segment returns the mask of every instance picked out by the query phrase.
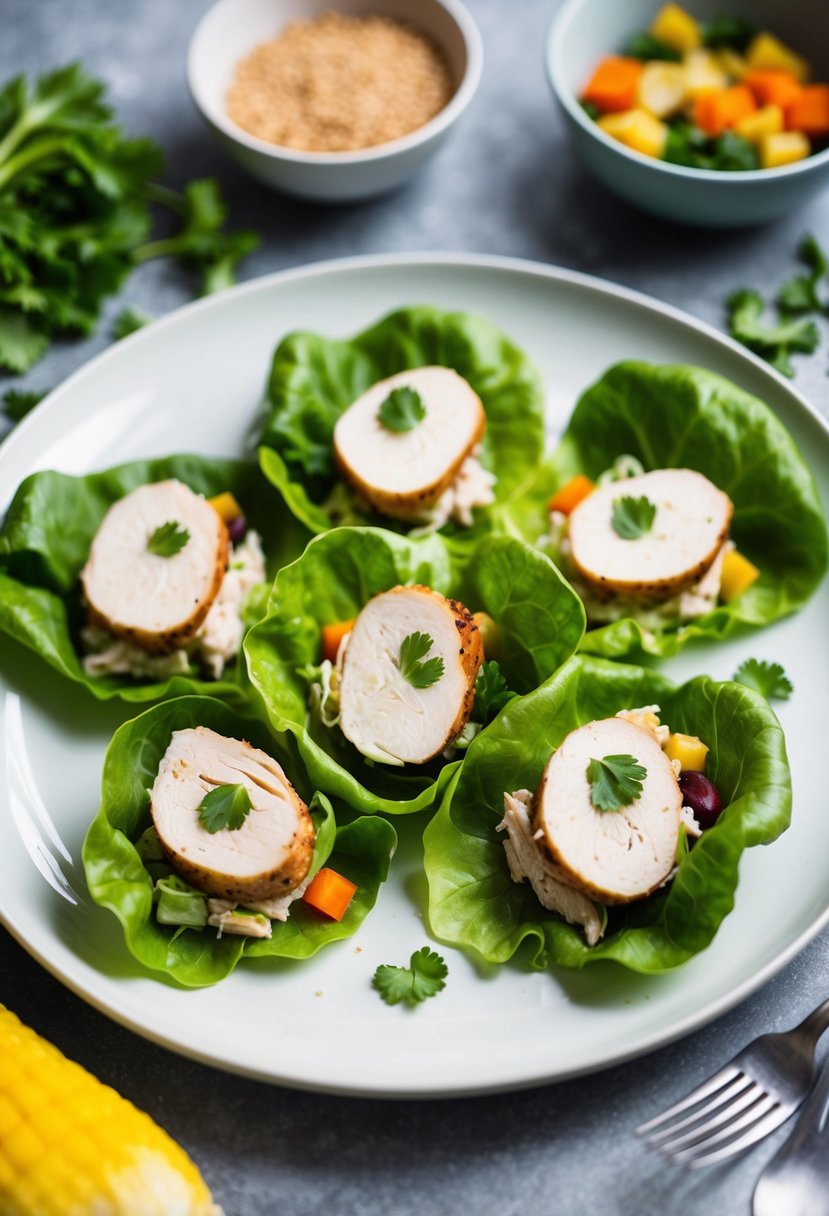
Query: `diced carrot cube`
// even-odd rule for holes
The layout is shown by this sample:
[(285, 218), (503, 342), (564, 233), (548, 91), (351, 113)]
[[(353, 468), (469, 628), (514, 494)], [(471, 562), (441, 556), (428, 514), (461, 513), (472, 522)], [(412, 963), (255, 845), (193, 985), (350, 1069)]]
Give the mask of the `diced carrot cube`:
[(354, 883), (330, 868), (324, 866), (318, 872), (302, 896), (302, 900), (318, 911), (336, 921), (341, 921), (358, 887)]
[(753, 69), (746, 73), (743, 82), (752, 92), (758, 104), (762, 106), (772, 104), (785, 108), (801, 94), (802, 86), (790, 72), (780, 69)]
[(593, 104), (602, 112), (620, 112), (632, 109), (635, 105), (639, 80), (645, 65), (639, 60), (617, 56), (609, 56), (601, 61), (583, 93), (582, 100)]
[(564, 515), (569, 515), (577, 505), (592, 493), (595, 489), (594, 483), (583, 474), (578, 474), (556, 491), (549, 500), (547, 506), (551, 512), (556, 511)]
[(785, 107), (786, 125), (789, 130), (799, 131), (812, 138), (823, 138), (829, 135), (829, 85), (817, 84), (803, 87), (798, 97)]
[(744, 85), (736, 85), (722, 90), (705, 93), (698, 97), (693, 108), (693, 123), (711, 137), (717, 137), (741, 120), (756, 111), (757, 107), (752, 92)]
[(323, 659), (335, 663), (340, 646), (344, 638), (352, 631), (354, 624), (354, 619), (321, 626), (321, 636)]

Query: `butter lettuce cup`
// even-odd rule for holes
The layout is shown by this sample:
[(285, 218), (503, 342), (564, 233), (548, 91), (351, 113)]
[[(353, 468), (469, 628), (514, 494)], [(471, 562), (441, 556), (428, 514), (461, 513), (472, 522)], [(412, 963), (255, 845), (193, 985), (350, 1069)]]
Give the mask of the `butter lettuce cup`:
[(278, 503), (256, 464), (188, 454), (138, 461), (79, 477), (46, 470), (29, 476), (17, 490), (0, 531), (0, 630), (34, 652), (61, 675), (84, 686), (95, 698), (141, 702), (198, 692), (242, 701), (251, 693), (240, 653), (243, 631), (263, 613), (275, 571), (302, 552), (308, 533), (282, 504)]
[(104, 760), (100, 809), (87, 833), (82, 852), (91, 897), (119, 918), (130, 953), (145, 967), (190, 988), (210, 985), (226, 977), (242, 958), (303, 960), (331, 943), (354, 934), (374, 904), (396, 845), (395, 829), (383, 818), (343, 816), (344, 808), (315, 790), (289, 736), (277, 740), (264, 723), (210, 697), (184, 696), (151, 707), (115, 731)]
[(277, 575), (265, 618), (248, 634), (244, 647), (250, 676), (274, 729), (293, 733), (312, 783), (360, 812), (413, 813), (434, 806), (472, 739), (486, 733), (508, 699), (537, 687), (576, 651), (585, 624), (581, 603), (549, 559), (512, 537), (484, 538), (461, 570), (440, 535), (411, 539), (381, 529), (344, 527), (314, 538), (300, 558)]
[(275, 349), (268, 385), (267, 415), (260, 441), (260, 465), (299, 520), (316, 534), (340, 525), (379, 525), (405, 534), (437, 530), (463, 549), (470, 549), (482, 532), (501, 531), (524, 534), (534, 476), (545, 449), (544, 391), (540, 373), (525, 353), (491, 322), (476, 315), (421, 306), (399, 309), (347, 341), (308, 332), (289, 334)]
[(723, 640), (738, 626), (762, 627), (802, 607), (819, 584), (827, 568), (827, 525), (813, 477), (787, 430), (764, 403), (725, 379), (701, 368), (626, 362), (610, 368), (579, 400), (552, 460), (549, 539), (544, 548), (559, 563), (584, 599), (589, 624), (581, 649), (614, 658), (642, 652), (661, 657), (673, 655), (690, 639)]
[(486, 735), (474, 741), (424, 834), (430, 927), (440, 941), (466, 949), (490, 963), (505, 963), (524, 945), (529, 966), (577, 968), (609, 958), (636, 972), (657, 973), (676, 967), (709, 945), (734, 903), (742, 850), (774, 841), (790, 823), (790, 777), (782, 728), (764, 698), (742, 686), (698, 677), (678, 687), (654, 671), (589, 656), (577, 656), (539, 689), (508, 704)]

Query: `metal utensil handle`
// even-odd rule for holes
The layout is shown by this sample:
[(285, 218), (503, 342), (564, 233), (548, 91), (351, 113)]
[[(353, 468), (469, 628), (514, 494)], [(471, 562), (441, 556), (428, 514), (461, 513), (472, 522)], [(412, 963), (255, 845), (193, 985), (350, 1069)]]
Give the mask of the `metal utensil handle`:
[(802, 1107), (794, 1130), (785, 1147), (786, 1151), (802, 1150), (811, 1142), (812, 1149), (824, 1156), (826, 1147), (825, 1142), (829, 1137), (829, 1057), (827, 1057), (815, 1083)]
[(810, 1037), (815, 1044), (829, 1026), (829, 998), (810, 1013), (796, 1028)]

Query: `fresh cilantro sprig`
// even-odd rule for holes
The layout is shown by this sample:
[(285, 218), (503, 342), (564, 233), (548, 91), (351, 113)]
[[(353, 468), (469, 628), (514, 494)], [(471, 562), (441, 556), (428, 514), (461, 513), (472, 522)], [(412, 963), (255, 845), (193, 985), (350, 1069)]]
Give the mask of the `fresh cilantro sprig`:
[(118, 341), (145, 327), (152, 321), (152, 317), (138, 309), (127, 307), (118, 314), (113, 322), (112, 331), (113, 338)]
[(682, 57), (679, 51), (662, 40), (647, 32), (638, 32), (630, 37), (625, 45), (623, 54), (627, 57), (645, 61), (654, 60), (673, 62), (679, 62)]
[(652, 528), (656, 514), (657, 506), (645, 496), (624, 496), (613, 500), (611, 524), (618, 537), (629, 540), (637, 539), (647, 534)]
[(445, 980), (448, 974), (448, 968), (443, 958), (425, 946), (411, 955), (409, 968), (384, 964), (377, 968), (373, 976), (372, 985), (388, 1005), (403, 1003), (413, 1007), (430, 997), (434, 996), (445, 987)]
[(211, 834), (227, 829), (232, 831), (241, 828), (252, 808), (250, 796), (245, 786), (240, 784), (224, 784), (216, 787), (207, 793), (199, 805), (199, 822)]
[(417, 631), (404, 638), (400, 646), (399, 661), (401, 675), (416, 689), (426, 689), (435, 684), (444, 674), (444, 660), (439, 655), (422, 662), (434, 643), (431, 635)]
[(737, 16), (719, 15), (702, 24), (702, 40), (704, 45), (709, 48), (731, 48), (742, 53), (756, 34), (757, 27), (750, 20)]
[(788, 700), (795, 688), (781, 664), (749, 657), (738, 667), (731, 679), (759, 693), (767, 699)]
[(405, 433), (412, 430), (425, 419), (427, 412), (420, 395), (416, 390), (404, 386), (392, 390), (382, 403), (378, 412), (379, 421), (386, 429), (396, 433)]
[(821, 313), (829, 315), (829, 298), (821, 295), (819, 288), (829, 269), (829, 260), (814, 236), (808, 233), (802, 240), (798, 248), (798, 258), (807, 266), (808, 274), (796, 276), (782, 284), (777, 297), (778, 307), (786, 314)]
[(27, 415), (47, 394), (50, 389), (38, 392), (13, 389), (8, 389), (3, 396), (3, 407), (6, 414), (12, 421), (17, 422)]
[(790, 378), (794, 375), (789, 356), (791, 352), (813, 353), (819, 342), (819, 333), (814, 323), (803, 319), (792, 319), (784, 320), (775, 325), (763, 322), (764, 301), (758, 292), (741, 288), (730, 295), (727, 302), (729, 321), (729, 331), (732, 337), (765, 359), (783, 375)]
[(591, 788), (591, 801), (595, 809), (604, 812), (615, 812), (637, 800), (641, 797), (644, 781), (647, 776), (647, 770), (631, 754), (608, 755), (600, 759), (591, 758), (587, 768), (587, 778)]
[(190, 535), (189, 530), (181, 526), (178, 521), (172, 520), (158, 526), (152, 533), (147, 542), (147, 549), (150, 553), (167, 558), (174, 556), (182, 550), (188, 542)]
[(731, 131), (725, 131), (721, 136), (711, 137), (686, 119), (676, 119), (669, 122), (663, 157), (666, 161), (692, 168), (731, 172), (753, 170), (760, 167), (756, 150), (749, 141)]
[(497, 661), (491, 660), (482, 663), (476, 678), (474, 704), (474, 718), (483, 725), (487, 725), (509, 701), (518, 695), (510, 689)]

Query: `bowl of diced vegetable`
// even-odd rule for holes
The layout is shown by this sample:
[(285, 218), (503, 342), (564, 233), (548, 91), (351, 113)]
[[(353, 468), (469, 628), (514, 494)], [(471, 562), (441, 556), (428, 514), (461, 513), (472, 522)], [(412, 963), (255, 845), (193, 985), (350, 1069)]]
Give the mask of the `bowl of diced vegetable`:
[(710, 227), (736, 227), (771, 220), (799, 207), (829, 183), (829, 22), (825, 0), (688, 0), (688, 7), (649, 0), (568, 0), (551, 26), (546, 49), (547, 73), (578, 151), (588, 168), (608, 187), (640, 208), (676, 221)]

